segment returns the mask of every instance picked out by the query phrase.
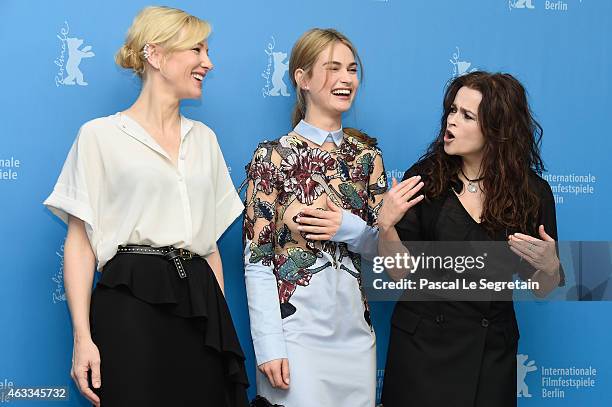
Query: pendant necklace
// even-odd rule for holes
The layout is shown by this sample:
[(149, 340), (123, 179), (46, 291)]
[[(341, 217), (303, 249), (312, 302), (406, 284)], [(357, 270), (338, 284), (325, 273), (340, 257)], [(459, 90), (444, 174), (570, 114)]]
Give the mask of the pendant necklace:
[(461, 173), (468, 182), (467, 189), (470, 193), (476, 193), (478, 190), (478, 182), (484, 179), (484, 177), (482, 177), (474, 179), (469, 179), (464, 173), (462, 168), (460, 168)]

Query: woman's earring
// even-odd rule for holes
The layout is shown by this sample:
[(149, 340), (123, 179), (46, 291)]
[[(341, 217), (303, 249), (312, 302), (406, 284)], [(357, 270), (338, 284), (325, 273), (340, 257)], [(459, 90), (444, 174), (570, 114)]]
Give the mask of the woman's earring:
[(143, 48), (143, 55), (146, 61), (147, 60), (148, 60), (150, 56), (150, 44), (147, 43)]

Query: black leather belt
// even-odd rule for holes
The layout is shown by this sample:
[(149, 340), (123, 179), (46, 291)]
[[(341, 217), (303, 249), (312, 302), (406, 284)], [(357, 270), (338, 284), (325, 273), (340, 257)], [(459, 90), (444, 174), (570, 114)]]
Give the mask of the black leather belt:
[(181, 260), (190, 260), (197, 257), (201, 257), (201, 256), (186, 249), (176, 248), (172, 246), (155, 247), (140, 245), (127, 245), (123, 246), (118, 246), (118, 253), (138, 254), (162, 256), (173, 263), (181, 279), (188, 278)]

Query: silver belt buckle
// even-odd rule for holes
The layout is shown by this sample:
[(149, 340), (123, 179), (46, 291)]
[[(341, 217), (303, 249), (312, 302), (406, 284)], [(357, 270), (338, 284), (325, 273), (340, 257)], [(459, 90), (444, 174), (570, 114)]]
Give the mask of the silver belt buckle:
[(193, 259), (193, 253), (187, 250), (180, 248), (179, 249), (179, 254), (181, 258), (185, 260), (189, 260)]

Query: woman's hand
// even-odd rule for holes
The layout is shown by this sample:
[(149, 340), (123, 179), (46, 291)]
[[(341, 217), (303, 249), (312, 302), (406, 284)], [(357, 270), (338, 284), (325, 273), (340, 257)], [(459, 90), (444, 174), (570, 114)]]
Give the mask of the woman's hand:
[(328, 196), (327, 201), (328, 210), (322, 210), (309, 207), (303, 208), (296, 219), (298, 225), (298, 231), (306, 233), (306, 238), (312, 240), (330, 240), (338, 231), (342, 222), (342, 209), (335, 204)]
[(89, 386), (88, 381), (88, 373), (91, 369), (91, 380), (94, 388), (101, 388), (100, 360), (100, 356), (98, 348), (90, 338), (87, 339), (75, 339), (74, 343), (71, 376), (75, 382), (80, 392), (92, 403), (97, 407), (100, 407), (100, 399), (92, 390)]
[(290, 376), (289, 371), (289, 365), (287, 357), (282, 359), (277, 359), (266, 362), (258, 366), (259, 371), (266, 375), (272, 386), (272, 387), (286, 390), (289, 389)]
[(424, 185), (421, 181), (421, 177), (417, 175), (407, 179), (398, 184), (396, 179), (392, 177), (392, 187), (387, 191), (383, 197), (383, 203), (378, 215), (378, 225), (381, 230), (386, 230), (394, 226), (399, 222), (407, 211), (421, 201), (424, 197), (424, 195), (415, 196)]
[(538, 230), (541, 238), (541, 240), (531, 236), (519, 233), (515, 233), (509, 236), (508, 241), (512, 251), (533, 266), (536, 270), (540, 270), (550, 276), (552, 276), (559, 272), (560, 263), (557, 256), (555, 240), (546, 233), (543, 225), (540, 225)]

